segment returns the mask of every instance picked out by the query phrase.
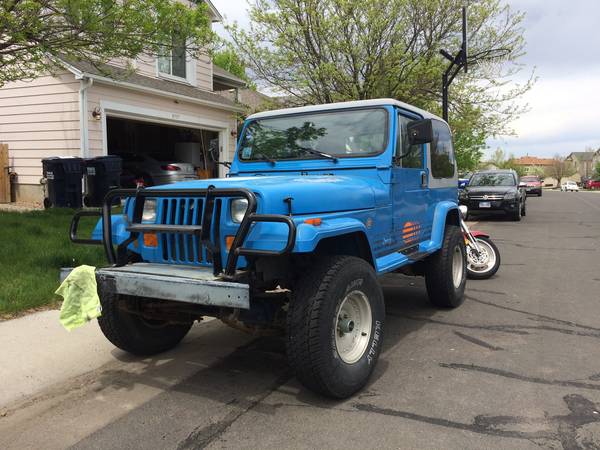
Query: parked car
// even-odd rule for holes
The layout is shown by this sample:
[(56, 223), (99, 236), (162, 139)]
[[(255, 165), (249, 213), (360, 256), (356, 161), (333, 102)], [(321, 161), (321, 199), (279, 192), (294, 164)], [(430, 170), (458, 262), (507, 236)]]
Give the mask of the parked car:
[(533, 195), (542, 196), (542, 189), (543, 183), (540, 177), (528, 175), (521, 177), (520, 181), (526, 184), (525, 188), (527, 195)]
[[(379, 275), (396, 271), (423, 275), (430, 302), (442, 308), (458, 307), (465, 299), (466, 254), (457, 201), (457, 174), (450, 128), (444, 120), (410, 105), (388, 99), (311, 106), (258, 113), (245, 119), (229, 178), (201, 180), (169, 186), (112, 191), (108, 196), (127, 198), (123, 213), (105, 209), (110, 226), (101, 219), (93, 233), (96, 242), (104, 245), (109, 265), (96, 271), (103, 313), (98, 322), (106, 337), (119, 348), (137, 355), (151, 355), (176, 347), (195, 321), (213, 315), (227, 324), (254, 335), (285, 334), (288, 361), (305, 387), (331, 397), (346, 398), (366, 385), (384, 345), (385, 305)], [(76, 221), (70, 236), (77, 242)]]
[(522, 216), (526, 216), (526, 198), (525, 183), (520, 183), (517, 173), (513, 170), (489, 170), (476, 172), (471, 178), (468, 186), (458, 194), (460, 203), (468, 206), (468, 215), (475, 215), (483, 213), (498, 212), (503, 212), (516, 221), (520, 221)]
[(561, 191), (565, 191), (578, 192), (580, 189), (576, 182), (575, 181), (567, 180), (569, 181), (564, 181), (561, 185)]
[(134, 187), (139, 182), (143, 182), (143, 186), (151, 186), (169, 184), (181, 181), (198, 179), (194, 166), (189, 163), (175, 161), (170, 159), (166, 160), (162, 160), (157, 157), (148, 154), (136, 153), (119, 153), (123, 161), (122, 166), (121, 185), (124, 187)]
[(589, 179), (584, 186), (587, 189), (591, 189), (593, 190), (600, 189), (600, 178), (599, 180), (595, 180)]

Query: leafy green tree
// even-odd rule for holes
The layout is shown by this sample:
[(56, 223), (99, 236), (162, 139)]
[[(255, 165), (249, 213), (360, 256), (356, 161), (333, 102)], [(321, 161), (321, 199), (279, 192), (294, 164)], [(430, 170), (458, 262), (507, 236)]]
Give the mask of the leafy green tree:
[(57, 59), (86, 60), (99, 67), (113, 59), (134, 58), (141, 54), (162, 54), (174, 48), (178, 43), (186, 42), (186, 51), (192, 56), (204, 51), (213, 38), (207, 7), (203, 2), (191, 8), (181, 2), (168, 0), (1, 0), (0, 6), (0, 86), (11, 81), (33, 78), (56, 67)]
[[(249, 5), (251, 24), (246, 31), (233, 24), (229, 29), (237, 50), (259, 86), (265, 86), (288, 97), (292, 103), (306, 104), (386, 97), (393, 97), (441, 114), (441, 76), (448, 63), (438, 52), (442, 49), (457, 49), (460, 41), (461, 9), (466, 0), (385, 0), (374, 2), (358, 0), (261, 0)], [(523, 54), (525, 44), (522, 27), (523, 14), (512, 10), (500, 0), (469, 0), (470, 72), (458, 76), (451, 89), (450, 104), (450, 121), (454, 131), (459, 164), (463, 170), (477, 166), (486, 137), (510, 133), (509, 123), (525, 110), (516, 102), (534, 83), (533, 77), (521, 85), (512, 83), (515, 76), (522, 68), (518, 61)]]
[(594, 174), (594, 178), (596, 179), (600, 179), (600, 162), (598, 162), (595, 167)]
[(516, 159), (513, 154), (507, 155), (504, 150), (498, 147), (492, 155), (489, 162), (499, 169), (510, 169), (515, 171), (520, 176), (525, 175), (525, 169), (523, 166), (516, 164)]
[(234, 49), (228, 46), (213, 53), (212, 58), (214, 64), (224, 69), (241, 79), (251, 84), (250, 79), (246, 72), (246, 66)]

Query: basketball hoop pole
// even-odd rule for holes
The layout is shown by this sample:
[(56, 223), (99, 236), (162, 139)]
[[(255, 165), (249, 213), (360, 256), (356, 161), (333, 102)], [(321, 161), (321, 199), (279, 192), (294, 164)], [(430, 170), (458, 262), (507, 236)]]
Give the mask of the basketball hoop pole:
[(448, 95), (449, 87), (454, 79), (462, 68), (466, 74), (468, 68), (467, 59), (468, 55), (467, 50), (467, 20), (466, 7), (462, 7), (462, 42), (460, 51), (454, 56), (444, 50), (440, 50), (440, 53), (451, 62), (442, 77), (442, 103), (443, 117), (446, 122), (448, 122)]

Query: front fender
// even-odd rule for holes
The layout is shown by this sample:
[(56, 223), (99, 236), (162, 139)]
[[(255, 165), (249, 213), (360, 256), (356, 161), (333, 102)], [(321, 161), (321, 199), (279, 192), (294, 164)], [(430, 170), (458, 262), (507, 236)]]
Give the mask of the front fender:
[[(305, 223), (303, 218), (294, 218), (297, 227), (296, 240), (294, 248), (294, 253), (308, 253), (314, 251), (320, 241), (326, 238), (347, 234), (359, 231), (367, 235), (364, 223), (354, 218), (323, 218), (321, 224), (317, 226)], [(264, 223), (258, 223), (251, 230), (245, 242), (244, 247), (256, 249), (273, 250), (278, 250), (283, 248), (287, 240), (288, 229), (284, 224)]]
[[(112, 239), (113, 243), (117, 245), (123, 242), (128, 238), (130, 233), (126, 229), (129, 222), (127, 216), (123, 214), (116, 214), (111, 216)], [(102, 236), (103, 222), (101, 218), (97, 223), (92, 233), (92, 239), (102, 240)]]
[(471, 233), (473, 237), (484, 237), (488, 238), (491, 237), (487, 234), (483, 232), (475, 230), (470, 230)]

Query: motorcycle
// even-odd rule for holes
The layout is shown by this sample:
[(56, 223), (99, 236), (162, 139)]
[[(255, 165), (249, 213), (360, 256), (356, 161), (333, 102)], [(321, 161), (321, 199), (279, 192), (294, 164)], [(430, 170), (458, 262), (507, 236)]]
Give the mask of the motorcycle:
[(491, 277), (498, 271), (500, 264), (500, 254), (498, 249), (487, 234), (475, 230), (471, 231), (468, 227), (464, 219), (466, 218), (468, 210), (466, 205), (459, 205), (460, 215), (460, 225), (465, 241), (467, 257), (467, 276), (471, 279), (487, 279)]

